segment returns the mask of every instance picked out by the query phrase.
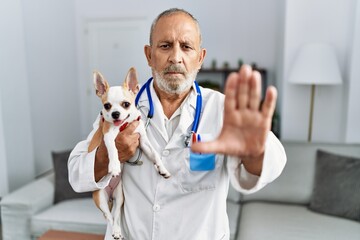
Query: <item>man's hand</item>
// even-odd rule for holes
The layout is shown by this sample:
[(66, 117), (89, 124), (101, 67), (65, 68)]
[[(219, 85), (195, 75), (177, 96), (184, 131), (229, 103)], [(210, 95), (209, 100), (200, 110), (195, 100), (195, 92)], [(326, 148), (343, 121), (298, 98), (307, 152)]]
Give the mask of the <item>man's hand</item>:
[(241, 158), (245, 168), (251, 173), (257, 175), (261, 174), (266, 138), (271, 126), (272, 117), (275, 109), (277, 94), (275, 87), (269, 87), (266, 92), (265, 99), (260, 109), (261, 95), (261, 75), (256, 71), (252, 71), (251, 67), (247, 65), (243, 65), (238, 73), (232, 73), (228, 78), (226, 84), (225, 93), (224, 120), (223, 127), (220, 134), (217, 139), (211, 142), (196, 143), (192, 145), (192, 150), (196, 152), (211, 153), (209, 152), (236, 156)]
[(120, 162), (123, 163), (127, 161), (132, 157), (134, 156), (139, 145), (139, 140), (140, 136), (139, 133), (134, 133), (135, 130), (139, 124), (139, 121), (134, 121), (128, 125), (124, 130), (120, 132), (115, 140), (117, 149), (118, 149), (118, 154)]
[[(116, 146), (118, 150), (119, 162), (123, 163), (127, 161), (134, 156), (139, 145), (139, 137), (140, 137), (138, 133), (134, 133), (134, 131), (139, 124), (139, 121), (134, 121), (128, 125), (124, 130), (119, 133), (115, 140)], [(105, 145), (104, 141), (102, 141), (96, 152), (94, 169), (95, 173), (95, 180), (98, 181), (107, 174), (108, 170), (108, 164), (109, 162), (107, 149)]]

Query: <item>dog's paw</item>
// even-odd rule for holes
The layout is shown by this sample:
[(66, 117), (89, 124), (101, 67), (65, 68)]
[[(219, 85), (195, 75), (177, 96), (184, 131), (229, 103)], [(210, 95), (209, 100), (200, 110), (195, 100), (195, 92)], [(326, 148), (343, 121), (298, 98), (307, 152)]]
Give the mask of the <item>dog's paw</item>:
[(119, 176), (121, 171), (121, 169), (120, 162), (118, 161), (110, 161), (108, 167), (108, 172), (114, 177)]
[(125, 238), (119, 233), (113, 233), (112, 235), (113, 239), (118, 240), (124, 240)]
[(165, 167), (157, 164), (155, 162), (154, 166), (155, 168), (161, 176), (162, 176), (166, 179), (170, 177), (171, 175)]
[(115, 234), (111, 235), (113, 236), (113, 239), (118, 240), (124, 240), (125, 238), (123, 236)]
[(115, 225), (112, 233), (112, 237), (117, 240), (123, 240), (124, 238), (121, 233), (120, 227), (115, 227)]

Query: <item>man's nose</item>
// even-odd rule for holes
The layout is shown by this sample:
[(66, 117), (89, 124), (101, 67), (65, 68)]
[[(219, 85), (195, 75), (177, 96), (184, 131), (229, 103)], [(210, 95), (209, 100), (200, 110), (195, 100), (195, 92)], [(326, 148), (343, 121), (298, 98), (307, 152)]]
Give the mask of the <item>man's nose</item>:
[(182, 62), (182, 52), (180, 47), (176, 46), (175, 48), (174, 46), (170, 52), (169, 61), (173, 64), (183, 63)]

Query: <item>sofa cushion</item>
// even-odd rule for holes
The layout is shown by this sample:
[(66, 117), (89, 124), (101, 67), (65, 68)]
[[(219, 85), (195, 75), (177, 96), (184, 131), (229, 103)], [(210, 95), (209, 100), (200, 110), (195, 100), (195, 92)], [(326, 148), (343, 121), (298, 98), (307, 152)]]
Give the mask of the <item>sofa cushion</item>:
[(81, 199), (75, 199), (63, 201), (59, 203), (54, 205), (46, 210), (35, 215), (31, 219), (31, 230), (33, 237), (38, 237), (48, 230), (51, 229), (59, 230), (80, 232), (100, 234), (104, 234), (106, 231), (106, 221), (103, 215), (100, 210), (96, 207), (92, 199), (88, 198)]
[(56, 152), (52, 152), (52, 156), (55, 175), (55, 190), (54, 203), (57, 203), (61, 201), (71, 199), (78, 198), (91, 197), (93, 193), (89, 192), (83, 193), (78, 193), (73, 190), (69, 182), (68, 177), (68, 171), (67, 164), (69, 156), (71, 151), (67, 149), (67, 151)]
[(360, 221), (360, 158), (347, 157), (340, 155), (318, 150), (317, 153), (316, 170), (314, 188), (309, 207), (312, 210), (321, 213), (333, 215), (350, 219)]
[(242, 210), (238, 236), (236, 240), (257, 240), (261, 239), (272, 240), (309, 240), (313, 239), (320, 240), (337, 240), (341, 239), (352, 240), (360, 240), (360, 223), (346, 219), (316, 213), (310, 210), (305, 206), (298, 205), (269, 203), (253, 202), (248, 202), (242, 205)]

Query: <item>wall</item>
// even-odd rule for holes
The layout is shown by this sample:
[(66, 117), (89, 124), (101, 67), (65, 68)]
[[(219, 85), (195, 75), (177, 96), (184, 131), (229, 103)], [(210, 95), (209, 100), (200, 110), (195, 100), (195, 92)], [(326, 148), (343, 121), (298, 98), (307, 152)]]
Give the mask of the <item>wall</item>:
[(8, 194), (8, 176), (7, 171), (6, 152), (4, 135), (4, 129), (2, 119), (2, 112), (1, 95), (0, 96), (0, 198), (6, 194), (7, 192)]
[(348, 91), (349, 93), (348, 98), (347, 121), (346, 138), (346, 142), (353, 143), (360, 143), (360, 129), (359, 125), (360, 121), (360, 109), (359, 105), (360, 99), (359, 93), (360, 87), (360, 29), (360, 2), (357, 0), (356, 11), (356, 17), (354, 27), (354, 33), (352, 43), (352, 49), (350, 52), (350, 56), (351, 62), (350, 66), (349, 83)]
[(318, 86), (315, 95), (314, 117), (313, 124), (313, 141), (340, 142), (345, 142), (345, 132), (349, 126), (346, 126), (347, 112), (347, 99), (348, 93), (350, 56), (353, 31), (353, 25), (355, 13), (354, 8), (356, 0), (334, 1), (320, 0), (316, 1), (306, 0), (287, 0), (286, 5), (283, 70), (282, 89), (282, 126), (281, 130), (283, 139), (290, 140), (302, 140), (306, 141), (308, 130), (308, 123), (310, 107), (310, 86), (301, 86), (288, 83), (287, 79), (291, 65), (296, 52), (301, 45), (309, 42), (322, 43), (328, 43), (334, 46), (338, 59), (343, 80), (343, 85), (325, 86)]
[(79, 112), (76, 56), (75, 35), (75, 8), (73, 0), (64, 0), (60, 1), (52, 0), (31, 0), (33, 1), (22, 0), (26, 54), (31, 112), (31, 128), (33, 132), (33, 141), (36, 176), (52, 168), (51, 151), (58, 151), (73, 148), (79, 138), (80, 132)]
[[(23, 15), (20, 0), (5, 0), (0, 2), (0, 30), (1, 34), (0, 41), (0, 71), (1, 75), (0, 80), (0, 112), (0, 124), (1, 132), (0, 130), (1, 172), (1, 177), (7, 176), (10, 178), (0, 182), (4, 192), (13, 190), (21, 186), (34, 178), (34, 166), (31, 117), (29, 98), (29, 91), (23, 29)], [(2, 162), (5, 156), (6, 163)]]

